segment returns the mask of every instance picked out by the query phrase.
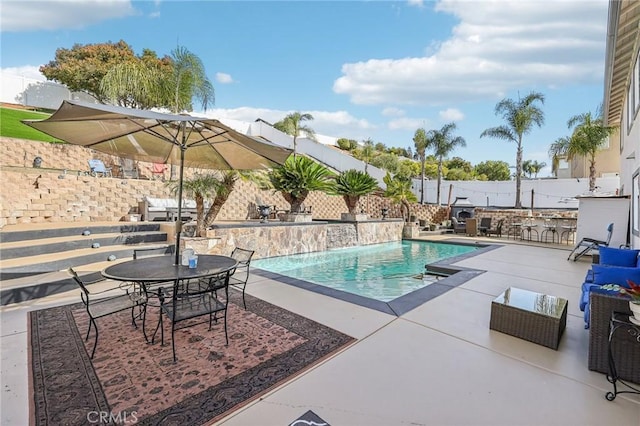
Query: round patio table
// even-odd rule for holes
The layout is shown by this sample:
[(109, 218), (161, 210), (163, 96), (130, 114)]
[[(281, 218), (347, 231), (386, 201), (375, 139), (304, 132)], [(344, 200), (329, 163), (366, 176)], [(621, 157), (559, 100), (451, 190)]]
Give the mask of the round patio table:
[(174, 256), (156, 256), (143, 258), (124, 262), (114, 265), (108, 267), (102, 271), (102, 275), (106, 278), (121, 281), (129, 281), (141, 283), (160, 282), (194, 279), (215, 275), (231, 270), (237, 265), (237, 261), (231, 257), (218, 255), (198, 255), (198, 262), (196, 268), (189, 268), (188, 266), (174, 265)]

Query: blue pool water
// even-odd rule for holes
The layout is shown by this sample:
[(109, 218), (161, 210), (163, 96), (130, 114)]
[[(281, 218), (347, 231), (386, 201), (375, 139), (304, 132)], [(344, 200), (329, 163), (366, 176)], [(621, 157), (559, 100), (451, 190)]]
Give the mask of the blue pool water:
[(264, 270), (385, 302), (390, 301), (428, 285), (420, 276), (425, 270), (425, 264), (474, 251), (477, 247), (461, 245), (415, 241), (402, 241), (326, 251), (254, 260), (250, 266)]

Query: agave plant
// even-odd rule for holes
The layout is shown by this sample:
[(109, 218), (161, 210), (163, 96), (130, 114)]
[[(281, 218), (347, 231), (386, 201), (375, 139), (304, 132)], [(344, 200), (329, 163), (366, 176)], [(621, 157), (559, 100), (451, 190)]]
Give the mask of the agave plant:
[(272, 188), (281, 193), (284, 199), (290, 204), (292, 213), (297, 213), (301, 212), (301, 206), (311, 191), (316, 191), (329, 192), (331, 189), (331, 179), (334, 175), (329, 169), (307, 157), (300, 155), (294, 157), (290, 156), (283, 165), (273, 169), (269, 174), (270, 183)]
[(343, 172), (335, 178), (334, 185), (330, 193), (333, 195), (341, 195), (346, 203), (349, 214), (358, 214), (357, 209), (360, 198), (373, 192), (378, 188), (378, 181), (364, 172), (352, 169)]

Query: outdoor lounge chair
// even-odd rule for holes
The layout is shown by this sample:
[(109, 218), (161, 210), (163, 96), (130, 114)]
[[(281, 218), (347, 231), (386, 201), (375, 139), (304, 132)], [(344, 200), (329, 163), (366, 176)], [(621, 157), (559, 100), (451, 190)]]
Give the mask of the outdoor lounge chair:
[(485, 231), (486, 236), (496, 235), (497, 237), (501, 237), (502, 235), (502, 230), (504, 222), (504, 219), (500, 219), (497, 223), (495, 228), (490, 228)]
[(601, 245), (608, 247), (611, 239), (614, 225), (612, 222), (607, 227), (608, 234), (606, 240), (600, 240), (592, 238), (586, 237), (582, 238), (578, 244), (574, 248), (568, 256), (567, 260), (570, 260), (572, 255), (574, 255), (573, 261), (578, 261), (576, 260), (588, 253), (592, 250), (598, 250), (598, 247)]
[(452, 224), (454, 233), (466, 233), (466, 223), (464, 222), (459, 222), (457, 218), (454, 217), (450, 220), (452, 220)]
[(484, 217), (480, 219), (480, 223), (478, 227), (478, 230), (481, 235), (487, 235), (488, 231), (491, 227), (491, 223), (492, 219), (491, 217)]
[[(93, 358), (96, 350), (99, 334), (96, 319), (130, 309), (131, 313), (132, 324), (137, 328), (135, 320), (137, 315), (143, 319), (143, 328), (146, 311), (146, 298), (144, 294), (139, 292), (131, 292), (127, 289), (123, 289), (119, 286), (110, 288), (99, 292), (90, 292), (86, 285), (80, 278), (74, 269), (69, 267), (68, 272), (76, 283), (82, 290), (81, 297), (87, 313), (89, 317), (89, 325), (85, 339), (88, 340), (92, 326), (95, 328), (95, 338), (91, 356)], [(102, 294), (111, 292), (111, 296), (103, 298), (95, 298), (96, 295)], [(139, 312), (136, 314), (135, 310), (136, 306), (140, 308)], [(114, 290), (119, 290), (120, 295), (116, 292), (114, 296)]]
[(112, 172), (111, 168), (106, 167), (102, 160), (96, 159), (88, 160), (90, 170), (90, 174), (95, 177), (101, 176), (104, 177), (112, 177)]
[(120, 158), (119, 163), (120, 177), (125, 178), (129, 178), (138, 179), (139, 177), (138, 169), (135, 161), (130, 159)]

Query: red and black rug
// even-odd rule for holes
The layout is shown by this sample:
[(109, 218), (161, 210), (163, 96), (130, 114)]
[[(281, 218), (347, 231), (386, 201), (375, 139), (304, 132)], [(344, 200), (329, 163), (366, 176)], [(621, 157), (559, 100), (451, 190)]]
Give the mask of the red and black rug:
[[(165, 321), (165, 345), (146, 343), (141, 328), (133, 328), (129, 311), (98, 319), (100, 334), (94, 360), (89, 359), (94, 334), (85, 342), (88, 318), (81, 304), (65, 306), (30, 312), (30, 384), (33, 396), (30, 424), (45, 425), (129, 424), (163, 424), (200, 425), (214, 422), (310, 367), (354, 341), (351, 337), (246, 294), (248, 311), (243, 309), (241, 297), (233, 291), (228, 313), (229, 346), (225, 346), (223, 322), (219, 321), (209, 332), (207, 323), (176, 331), (176, 349), (178, 361), (173, 364), (169, 326)], [(149, 307), (146, 330), (150, 333), (157, 322), (157, 308)]]

